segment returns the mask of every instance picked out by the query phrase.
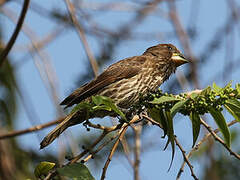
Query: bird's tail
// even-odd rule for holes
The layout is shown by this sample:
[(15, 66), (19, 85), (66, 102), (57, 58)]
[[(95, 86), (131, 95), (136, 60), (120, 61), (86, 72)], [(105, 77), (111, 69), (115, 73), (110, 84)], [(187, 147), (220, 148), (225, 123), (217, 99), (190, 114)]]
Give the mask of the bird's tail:
[(40, 144), (40, 149), (42, 149), (47, 146), (51, 143), (66, 129), (71, 126), (84, 122), (85, 120), (97, 117), (101, 118), (106, 116), (110, 116), (115, 117), (118, 115), (114, 112), (110, 112), (107, 110), (98, 110), (93, 113), (87, 113), (89, 112), (85, 109), (81, 109), (83, 110), (74, 111), (76, 112), (72, 113), (65, 117), (65, 119), (54, 129), (44, 138)]
[(44, 138), (40, 144), (40, 149), (43, 149), (44, 148), (53, 142), (62, 132), (70, 126), (74, 125), (75, 124), (77, 123), (73, 123), (72, 119), (75, 117), (73, 116), (77, 113), (73, 113), (66, 116), (66, 118), (54, 129)]

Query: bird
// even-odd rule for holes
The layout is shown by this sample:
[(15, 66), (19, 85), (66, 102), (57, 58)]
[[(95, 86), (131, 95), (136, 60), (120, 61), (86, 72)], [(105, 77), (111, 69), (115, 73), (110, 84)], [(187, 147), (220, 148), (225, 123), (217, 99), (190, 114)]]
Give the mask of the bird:
[[(111, 98), (116, 106), (123, 109), (127, 109), (136, 103), (137, 103), (140, 97), (154, 91), (164, 82), (169, 78), (171, 74), (175, 73), (177, 67), (189, 62), (175, 46), (171, 44), (160, 44), (147, 48), (142, 55), (130, 57), (119, 61), (111, 65), (93, 80), (77, 89), (62, 101), (59, 105), (65, 105), (65, 109), (81, 102), (87, 101), (91, 100), (91, 96), (99, 95)], [(47, 146), (52, 142), (66, 129), (70, 126), (81, 123), (86, 119), (79, 118), (83, 112), (76, 112), (69, 115), (53, 130), (46, 136), (40, 144), (41, 149)]]

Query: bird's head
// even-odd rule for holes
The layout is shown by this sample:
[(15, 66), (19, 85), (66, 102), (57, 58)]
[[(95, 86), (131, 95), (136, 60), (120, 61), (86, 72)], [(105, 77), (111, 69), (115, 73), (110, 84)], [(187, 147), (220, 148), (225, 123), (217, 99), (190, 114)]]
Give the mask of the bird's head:
[(177, 67), (181, 65), (189, 62), (183, 55), (174, 45), (170, 44), (160, 44), (155, 46), (154, 46), (147, 49), (144, 53), (145, 55), (149, 54), (157, 57), (159, 60), (164, 61), (170, 62), (170, 64), (172, 64), (176, 67)]

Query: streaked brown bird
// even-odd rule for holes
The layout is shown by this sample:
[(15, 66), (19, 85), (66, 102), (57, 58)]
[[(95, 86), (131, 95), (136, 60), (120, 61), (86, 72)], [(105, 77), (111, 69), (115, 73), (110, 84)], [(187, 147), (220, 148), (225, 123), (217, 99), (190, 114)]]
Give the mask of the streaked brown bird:
[[(74, 92), (61, 102), (61, 105), (66, 105), (65, 109), (66, 108), (79, 103), (83, 101), (89, 100), (92, 95), (100, 95), (110, 97), (117, 106), (124, 109), (127, 109), (139, 100), (140, 94), (145, 95), (150, 91), (156, 90), (164, 81), (168, 79), (171, 74), (174, 73), (177, 67), (188, 62), (176, 47), (171, 44), (160, 44), (149, 48), (140, 56), (136, 56), (124, 59), (108, 67), (105, 71), (90, 82), (79, 88), (74, 91)], [(61, 123), (52, 131), (45, 137), (41, 143), (41, 149), (48, 145), (62, 133), (68, 127), (82, 122), (87, 119), (78, 118), (82, 115), (78, 113), (68, 115), (62, 123)]]

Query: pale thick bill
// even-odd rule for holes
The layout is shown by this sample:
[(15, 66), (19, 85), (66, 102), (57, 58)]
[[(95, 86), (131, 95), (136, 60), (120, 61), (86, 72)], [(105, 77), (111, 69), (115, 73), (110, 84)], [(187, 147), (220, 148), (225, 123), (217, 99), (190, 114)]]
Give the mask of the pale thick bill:
[(173, 53), (171, 59), (175, 62), (177, 66), (179, 66), (183, 64), (190, 62), (186, 59), (185, 58), (181, 53)]

